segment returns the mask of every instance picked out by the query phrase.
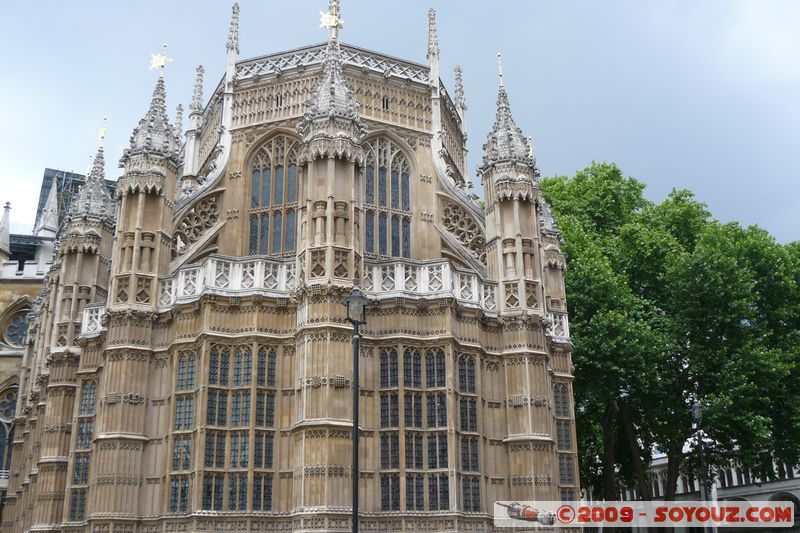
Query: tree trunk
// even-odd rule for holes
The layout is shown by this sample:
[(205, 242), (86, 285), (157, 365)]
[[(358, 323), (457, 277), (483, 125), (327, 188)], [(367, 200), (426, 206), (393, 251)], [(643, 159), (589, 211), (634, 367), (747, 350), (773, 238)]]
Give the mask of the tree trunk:
[(667, 474), (665, 494), (665, 501), (675, 501), (676, 488), (679, 471), (680, 461), (682, 458), (682, 454), (676, 454), (673, 452), (667, 452)]
[(651, 493), (649, 484), (646, 477), (641, 458), (641, 452), (634, 427), (624, 402), (621, 398), (618, 403), (627, 440), (629, 445), (632, 461), (632, 465), (636, 479), (639, 494), (641, 500), (651, 500)]
[(617, 500), (616, 477), (616, 465), (614, 449), (615, 436), (614, 425), (614, 405), (613, 401), (609, 401), (606, 406), (603, 421), (603, 454), (602, 458), (603, 470), (603, 495), (606, 500), (610, 501)]

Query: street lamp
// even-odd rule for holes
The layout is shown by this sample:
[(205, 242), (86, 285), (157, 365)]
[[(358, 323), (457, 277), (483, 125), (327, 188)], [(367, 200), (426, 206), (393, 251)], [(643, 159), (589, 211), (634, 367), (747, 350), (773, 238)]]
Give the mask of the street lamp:
[(352, 533), (358, 533), (359, 515), (359, 399), (360, 394), (359, 377), (360, 372), (359, 367), (360, 345), (361, 338), (360, 333), (360, 326), (366, 323), (366, 311), (369, 301), (358, 285), (355, 279), (351, 293), (343, 300), (347, 310), (347, 319), (353, 326), (353, 390), (352, 467), (351, 472), (353, 500), (352, 507)]
[(703, 406), (696, 397), (695, 397), (691, 406), (691, 411), (697, 433), (697, 437), (700, 463), (701, 491), (701, 499), (707, 502), (709, 501), (707, 478), (704, 456), (703, 443), (703, 436), (701, 426)]

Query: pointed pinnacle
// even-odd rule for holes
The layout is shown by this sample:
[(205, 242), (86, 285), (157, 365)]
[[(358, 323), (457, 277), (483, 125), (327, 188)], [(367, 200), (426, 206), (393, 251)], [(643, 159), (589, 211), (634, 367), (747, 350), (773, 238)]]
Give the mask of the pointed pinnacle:
[(436, 11), (432, 7), (428, 12), (429, 25), (428, 38), (428, 47), (427, 58), (429, 59), (433, 56), (439, 57), (439, 50), (438, 37), (436, 25)]
[(239, 5), (238, 2), (233, 4), (232, 9), (232, 15), (231, 19), (228, 39), (226, 45), (226, 50), (229, 52), (234, 49), (237, 55), (239, 52)]

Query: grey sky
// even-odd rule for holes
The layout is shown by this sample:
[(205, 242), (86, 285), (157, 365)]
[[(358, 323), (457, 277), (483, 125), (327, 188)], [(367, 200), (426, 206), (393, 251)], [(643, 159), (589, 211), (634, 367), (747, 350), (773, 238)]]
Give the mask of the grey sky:
[[(467, 104), (471, 171), (480, 162), (482, 142), (493, 120), (497, 84), (495, 53), (503, 52), (506, 83), (515, 117), (525, 134), (533, 137), (542, 175), (571, 174), (595, 160), (616, 161), (624, 172), (648, 183), (647, 196), (658, 201), (675, 186), (692, 189), (720, 220), (762, 225), (783, 242), (800, 239), (800, 183), (797, 160), (800, 155), (800, 2), (760, 0), (567, 2), (406, 0), (402, 2), (342, 0), (343, 42), (425, 63), (428, 6), (437, 8), (443, 78), (452, 90), (452, 69), (457, 63), (463, 66)], [(97, 131), (105, 115), (109, 117), (106, 145), (108, 177), (119, 177), (116, 163), (134, 127), (147, 108), (157, 74), (148, 70), (149, 58), (166, 41), (173, 61), (166, 70), (168, 105), (189, 107), (196, 64), (205, 65), (207, 86), (215, 85), (224, 70), (230, 2), (164, 1), (4, 2), (0, 10), (0, 65), (5, 76), (0, 92), (0, 202), (12, 201), (12, 229), (30, 229), (44, 166), (84, 172), (95, 150)], [(327, 1), (242, 0), (241, 4), (241, 59), (324, 41), (326, 33), (318, 27), (319, 12), (327, 10)]]

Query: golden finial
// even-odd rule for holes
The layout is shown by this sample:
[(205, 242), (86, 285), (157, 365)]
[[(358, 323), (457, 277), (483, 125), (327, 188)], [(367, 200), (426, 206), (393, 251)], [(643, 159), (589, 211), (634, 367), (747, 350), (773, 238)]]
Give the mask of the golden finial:
[(151, 58), (149, 70), (155, 69), (157, 68), (161, 69), (161, 74), (163, 77), (163, 72), (165, 67), (167, 63), (172, 62), (172, 59), (166, 56), (167, 43), (165, 42), (162, 47), (162, 51), (157, 54), (151, 54)]
[(107, 122), (108, 118), (104, 116), (102, 125), (99, 129), (98, 134), (98, 140), (97, 138), (98, 145), (102, 145), (103, 142), (106, 134)]
[(499, 76), (499, 80), (500, 86), (503, 86), (503, 71), (502, 60), (502, 56), (500, 52), (498, 52), (497, 55), (498, 70)]

